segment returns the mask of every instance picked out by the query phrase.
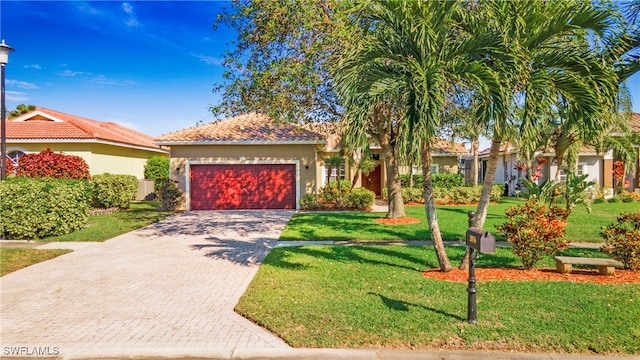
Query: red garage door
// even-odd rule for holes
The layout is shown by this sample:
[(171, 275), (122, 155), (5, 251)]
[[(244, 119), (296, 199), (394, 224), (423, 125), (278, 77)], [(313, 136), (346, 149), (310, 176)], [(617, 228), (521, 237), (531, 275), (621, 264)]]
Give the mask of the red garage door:
[(208, 210), (212, 209), (219, 210), (242, 209), (296, 209), (296, 189), (295, 164), (221, 165), (192, 165), (190, 173), (190, 206), (192, 210)]

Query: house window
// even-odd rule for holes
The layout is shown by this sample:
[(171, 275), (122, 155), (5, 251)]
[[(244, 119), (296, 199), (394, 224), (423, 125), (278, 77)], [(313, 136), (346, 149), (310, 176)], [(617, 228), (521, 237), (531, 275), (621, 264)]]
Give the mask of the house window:
[[(576, 175), (579, 176), (583, 176), (581, 175), (587, 174), (587, 164), (585, 163), (579, 163), (577, 167), (577, 171)], [(560, 181), (565, 182), (566, 180), (566, 175), (565, 168), (562, 168), (560, 172)]]
[(439, 164), (432, 164), (431, 167), (431, 174), (438, 174), (439, 170)]
[(12, 162), (14, 166), (17, 166), (18, 165), (18, 161), (20, 157), (26, 154), (27, 153), (17, 150), (6, 153), (8, 154), (7, 155), (7, 160)]
[[(330, 181), (337, 180), (338, 178), (343, 181), (346, 177), (346, 168), (344, 163), (343, 162), (338, 169), (335, 168), (331, 169), (331, 173), (329, 179)], [(324, 179), (328, 178), (327, 177), (328, 168), (325, 167), (324, 172)]]

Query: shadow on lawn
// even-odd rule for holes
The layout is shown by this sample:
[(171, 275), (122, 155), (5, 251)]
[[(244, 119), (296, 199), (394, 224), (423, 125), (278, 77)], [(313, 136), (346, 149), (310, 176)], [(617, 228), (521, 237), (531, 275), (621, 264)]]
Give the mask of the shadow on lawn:
[[(385, 216), (381, 213), (355, 212), (333, 212), (331, 213), (323, 213), (320, 218), (317, 213), (302, 214), (298, 214), (291, 219), (288, 226), (296, 230), (292, 234), (284, 233), (279, 240), (335, 240), (339, 241), (344, 240), (363, 240), (356, 235), (361, 232), (372, 232), (375, 228), (375, 233), (380, 234), (380, 239), (393, 239), (428, 240), (430, 236), (427, 225), (423, 223), (418, 226), (414, 225), (408, 226), (388, 226), (375, 223), (375, 220)], [(329, 235), (326, 235), (327, 229), (341, 229), (340, 235), (336, 235), (334, 231), (329, 231)]]
[(369, 292), (368, 295), (378, 296), (381, 300), (389, 309), (399, 311), (409, 311), (409, 307), (415, 307), (424, 309), (433, 312), (437, 313), (441, 315), (453, 318), (457, 320), (462, 321), (467, 320), (460, 316), (446, 312), (442, 310), (437, 309), (419, 304), (411, 303), (401, 300), (393, 299), (377, 293)]
[[(352, 262), (362, 264), (381, 265), (405, 269), (419, 272), (430, 266), (438, 266), (424, 258), (418, 258), (399, 251), (395, 251), (393, 246), (388, 246), (384, 248), (368, 246), (345, 246), (311, 247), (303, 246), (301, 247), (293, 247), (279, 248), (271, 252), (267, 262), (269, 265), (283, 268), (296, 269), (303, 269), (309, 266), (289, 261), (289, 258), (295, 258), (294, 254), (297, 255), (304, 255), (317, 258), (344, 263)], [(395, 259), (402, 259), (403, 264), (401, 264)], [(373, 255), (367, 257), (367, 253)]]

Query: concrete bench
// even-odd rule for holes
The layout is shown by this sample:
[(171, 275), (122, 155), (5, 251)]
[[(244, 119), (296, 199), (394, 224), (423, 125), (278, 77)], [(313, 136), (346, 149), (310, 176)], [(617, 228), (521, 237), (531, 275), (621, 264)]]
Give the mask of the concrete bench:
[(572, 264), (589, 265), (596, 265), (601, 275), (607, 275), (611, 276), (615, 274), (615, 268), (623, 268), (623, 264), (618, 261), (610, 259), (598, 258), (572, 257), (564, 256), (555, 256), (557, 270), (561, 273), (570, 273), (572, 269)]

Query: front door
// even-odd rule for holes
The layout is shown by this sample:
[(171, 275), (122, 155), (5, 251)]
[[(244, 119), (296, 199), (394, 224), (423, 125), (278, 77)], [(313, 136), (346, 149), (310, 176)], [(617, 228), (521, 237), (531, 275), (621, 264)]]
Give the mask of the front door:
[(361, 178), (363, 187), (374, 192), (378, 196), (382, 194), (381, 179), (381, 165), (376, 165), (375, 169), (367, 175), (362, 174)]

